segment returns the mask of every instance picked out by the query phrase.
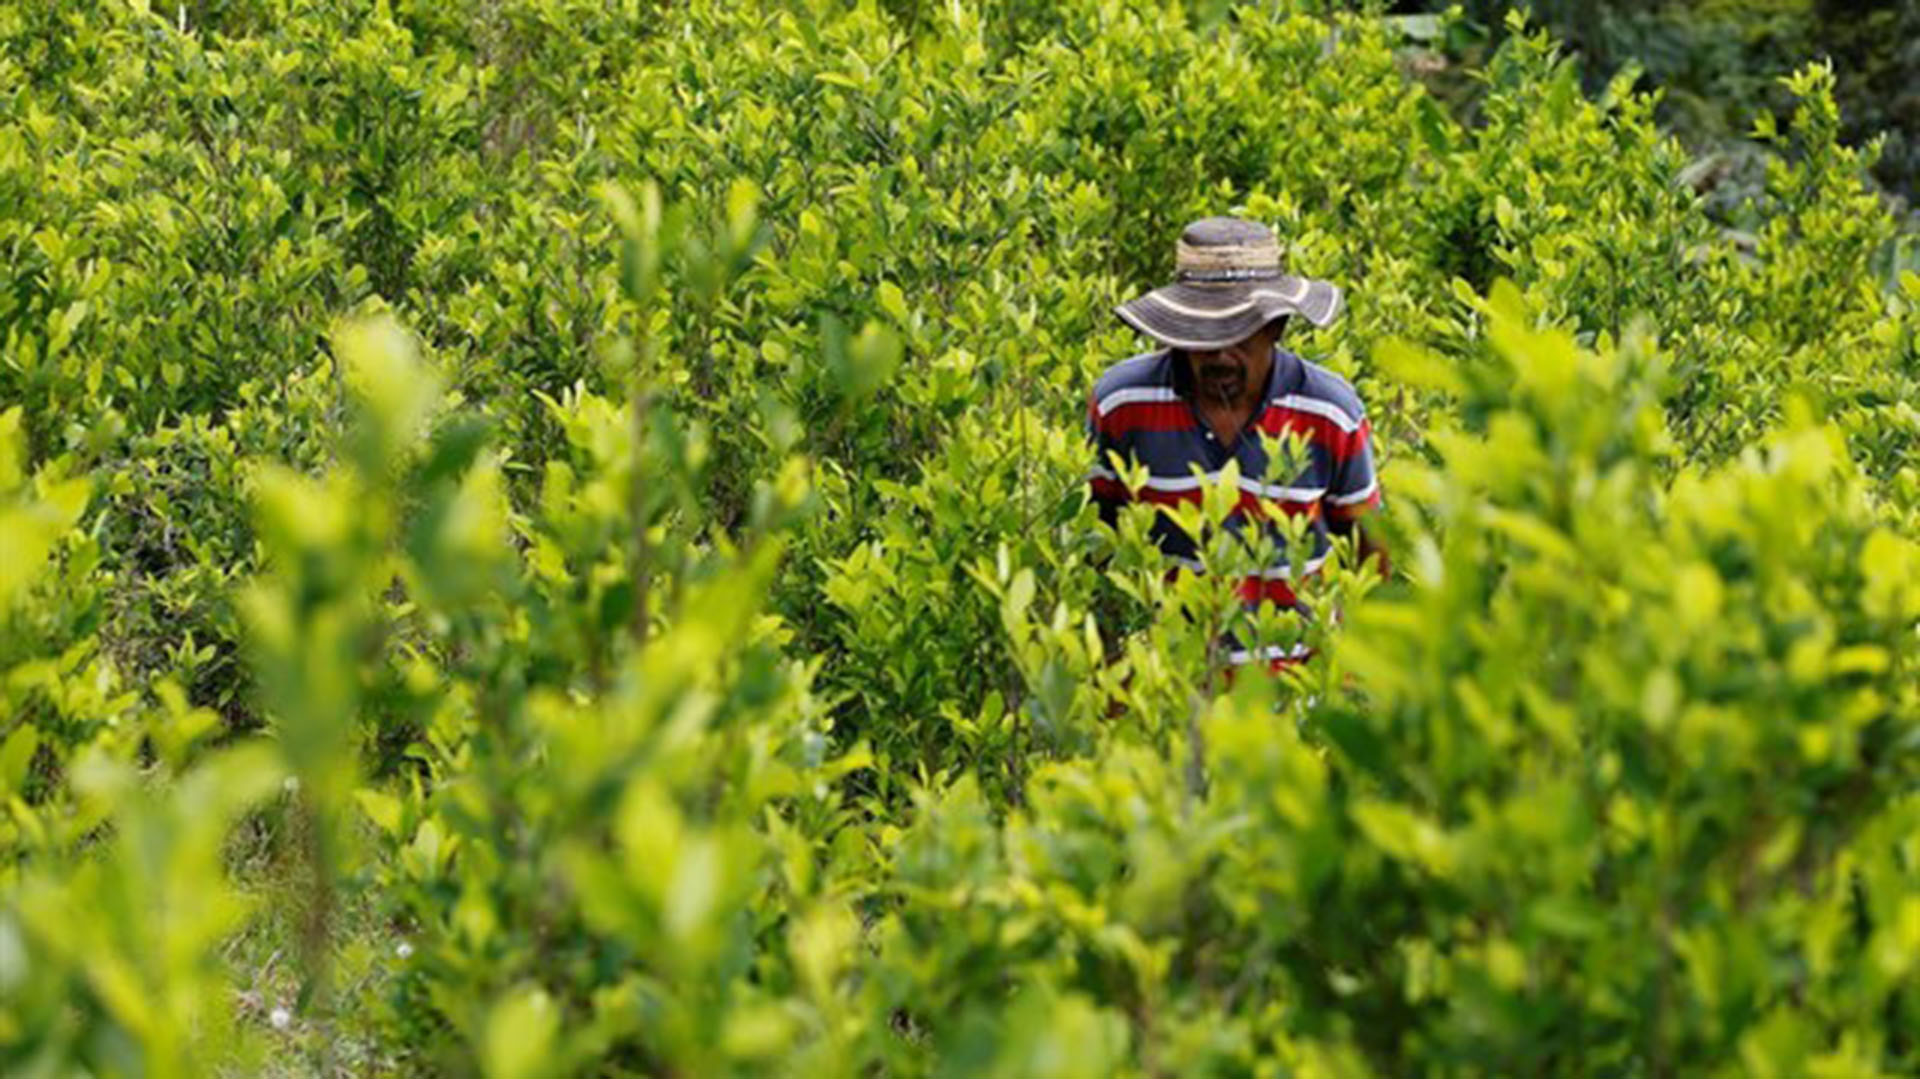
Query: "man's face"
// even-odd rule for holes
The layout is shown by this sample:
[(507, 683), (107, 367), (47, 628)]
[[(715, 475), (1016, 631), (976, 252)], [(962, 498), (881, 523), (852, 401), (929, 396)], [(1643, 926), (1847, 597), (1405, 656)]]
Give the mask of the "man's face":
[(1211, 402), (1225, 404), (1243, 401), (1252, 388), (1263, 386), (1271, 371), (1272, 351), (1279, 335), (1272, 326), (1267, 326), (1241, 341), (1218, 350), (1192, 350), (1188, 352), (1196, 385), (1201, 396)]

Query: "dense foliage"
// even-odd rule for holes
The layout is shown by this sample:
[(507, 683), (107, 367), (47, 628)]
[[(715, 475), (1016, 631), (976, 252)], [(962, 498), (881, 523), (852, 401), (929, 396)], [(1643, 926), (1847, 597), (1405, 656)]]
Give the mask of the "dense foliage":
[[(1591, 99), (1546, 36), (1515, 21), (1465, 122), (1409, 77), (1404, 23), (1283, 3), (623, 3), (0, 0), (0, 795), (0, 1063), (8, 1074), (1005, 1075), (1876, 1074), (1920, 1069), (1920, 756), (1919, 276), (1898, 271), (1896, 225), (1841, 140), (1830, 71), (1797, 72), (1740, 236), (1707, 213), (1649, 97), (1622, 79)], [(1330, 618), (1247, 617), (1209, 577), (1164, 577), (1139, 510), (1107, 530), (1083, 499), (1085, 393), (1102, 366), (1142, 348), (1109, 309), (1165, 276), (1178, 223), (1233, 208), (1274, 224), (1295, 268), (1349, 285), (1349, 315), (1290, 344), (1355, 380), (1379, 434), (1395, 580), (1334, 566), (1301, 591)], [(1306, 633), (1321, 655), (1297, 678), (1223, 677), (1208, 645), (1225, 623), (1270, 642)], [(1219, 543), (1205, 557), (1221, 581), (1250, 555)], [(1192, 526), (1232, 509), (1223, 489)]]
[[(1888, 191), (1904, 199), (1911, 213), (1920, 197), (1920, 1), (1904, 0), (1876, 3), (1823, 0), (1533, 0), (1528, 9), (1581, 59), (1584, 79), (1591, 87), (1626, 69), (1639, 67), (1662, 91), (1660, 119), (1702, 154), (1696, 173), (1700, 182), (1740, 189), (1765, 162), (1748, 140), (1754, 115), (1765, 110), (1783, 117), (1792, 104), (1779, 79), (1811, 60), (1827, 60), (1836, 71), (1835, 97), (1844, 112), (1843, 136), (1851, 142), (1883, 141), (1871, 172)], [(1511, 6), (1501, 0), (1466, 0), (1453, 36), (1463, 59), (1500, 37), (1504, 12)], [(1401, 4), (1395, 7), (1442, 10), (1449, 4)]]

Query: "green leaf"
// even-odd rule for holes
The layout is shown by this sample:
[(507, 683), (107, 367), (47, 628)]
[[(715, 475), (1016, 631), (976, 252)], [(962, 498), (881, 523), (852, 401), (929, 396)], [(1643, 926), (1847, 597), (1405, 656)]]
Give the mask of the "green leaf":
[(440, 400), (439, 380), (420, 359), (413, 338), (389, 315), (346, 322), (334, 330), (333, 342), (336, 356), (343, 369), (346, 383), (365, 406), (372, 421), (377, 459), (384, 461), (411, 447), (421, 434), (426, 421)]
[(1433, 352), (1397, 338), (1388, 338), (1375, 347), (1375, 360), (1383, 372), (1394, 380), (1411, 386), (1449, 393), (1460, 393), (1465, 385), (1457, 372), (1443, 359)]
[(370, 788), (361, 788), (355, 791), (355, 800), (364, 814), (377, 826), (389, 835), (399, 839), (403, 823), (403, 806), (398, 799), (387, 793)]
[(487, 1017), (481, 1056), (488, 1079), (541, 1079), (561, 1073), (556, 1057), (556, 1042), (560, 1027), (560, 1009), (543, 988), (530, 984), (517, 987), (495, 1002)]
[(1008, 586), (1001, 607), (1002, 624), (1008, 636), (1016, 641), (1024, 641), (1029, 631), (1026, 621), (1026, 613), (1035, 596), (1036, 584), (1032, 570), (1023, 567), (1016, 572)]
[(889, 281), (882, 281), (878, 287), (877, 294), (877, 301), (881, 309), (899, 326), (905, 326), (908, 322), (910, 314), (904, 294), (898, 286)]
[(21, 794), (24, 789), (31, 761), (40, 743), (39, 733), (31, 724), (21, 723), (0, 745), (0, 799)]

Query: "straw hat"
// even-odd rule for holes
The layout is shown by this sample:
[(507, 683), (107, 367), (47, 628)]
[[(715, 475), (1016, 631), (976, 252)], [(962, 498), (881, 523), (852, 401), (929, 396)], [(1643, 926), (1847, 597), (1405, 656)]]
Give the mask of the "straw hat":
[(1185, 228), (1176, 246), (1176, 281), (1117, 307), (1118, 317), (1145, 334), (1173, 348), (1204, 350), (1223, 348), (1248, 337), (1275, 317), (1299, 314), (1316, 326), (1326, 326), (1343, 309), (1342, 291), (1333, 284), (1283, 273), (1279, 245), (1272, 231), (1256, 222), (1230, 217), (1212, 217), (1193, 222)]

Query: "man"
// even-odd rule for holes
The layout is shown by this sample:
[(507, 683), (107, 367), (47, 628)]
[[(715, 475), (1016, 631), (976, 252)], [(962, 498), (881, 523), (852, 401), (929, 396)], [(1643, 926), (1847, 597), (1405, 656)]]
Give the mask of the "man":
[[(1360, 400), (1346, 379), (1277, 346), (1288, 322), (1294, 315), (1324, 327), (1342, 310), (1342, 295), (1337, 286), (1284, 273), (1274, 233), (1256, 222), (1218, 216), (1189, 224), (1176, 244), (1176, 281), (1118, 307), (1121, 319), (1165, 347), (1111, 366), (1096, 383), (1089, 409), (1089, 431), (1097, 456), (1088, 481), (1103, 518), (1112, 523), (1120, 506), (1134, 498), (1113, 466), (1115, 458), (1144, 465), (1150, 475), (1137, 497), (1163, 506), (1201, 500), (1201, 488), (1232, 460), (1239, 463), (1240, 504), (1226, 526), (1242, 535), (1250, 522), (1265, 522), (1282, 561), (1242, 580), (1240, 593), (1250, 607), (1263, 601), (1300, 609), (1289, 582), (1318, 570), (1336, 536), (1356, 533), (1359, 517), (1382, 501), (1373, 461), (1369, 424)], [(1195, 540), (1163, 513), (1152, 527), (1156, 542), (1173, 562), (1197, 569)], [(1287, 566), (1278, 517), (1306, 515), (1313, 555), (1303, 567)], [(1309, 455), (1286, 472), (1270, 461), (1261, 436), (1303, 435)], [(1228, 642), (1228, 660), (1237, 664), (1263, 659), (1276, 666), (1305, 657), (1304, 649), (1269, 648), (1257, 653)], [(1363, 557), (1374, 552), (1363, 532), (1355, 537)]]

